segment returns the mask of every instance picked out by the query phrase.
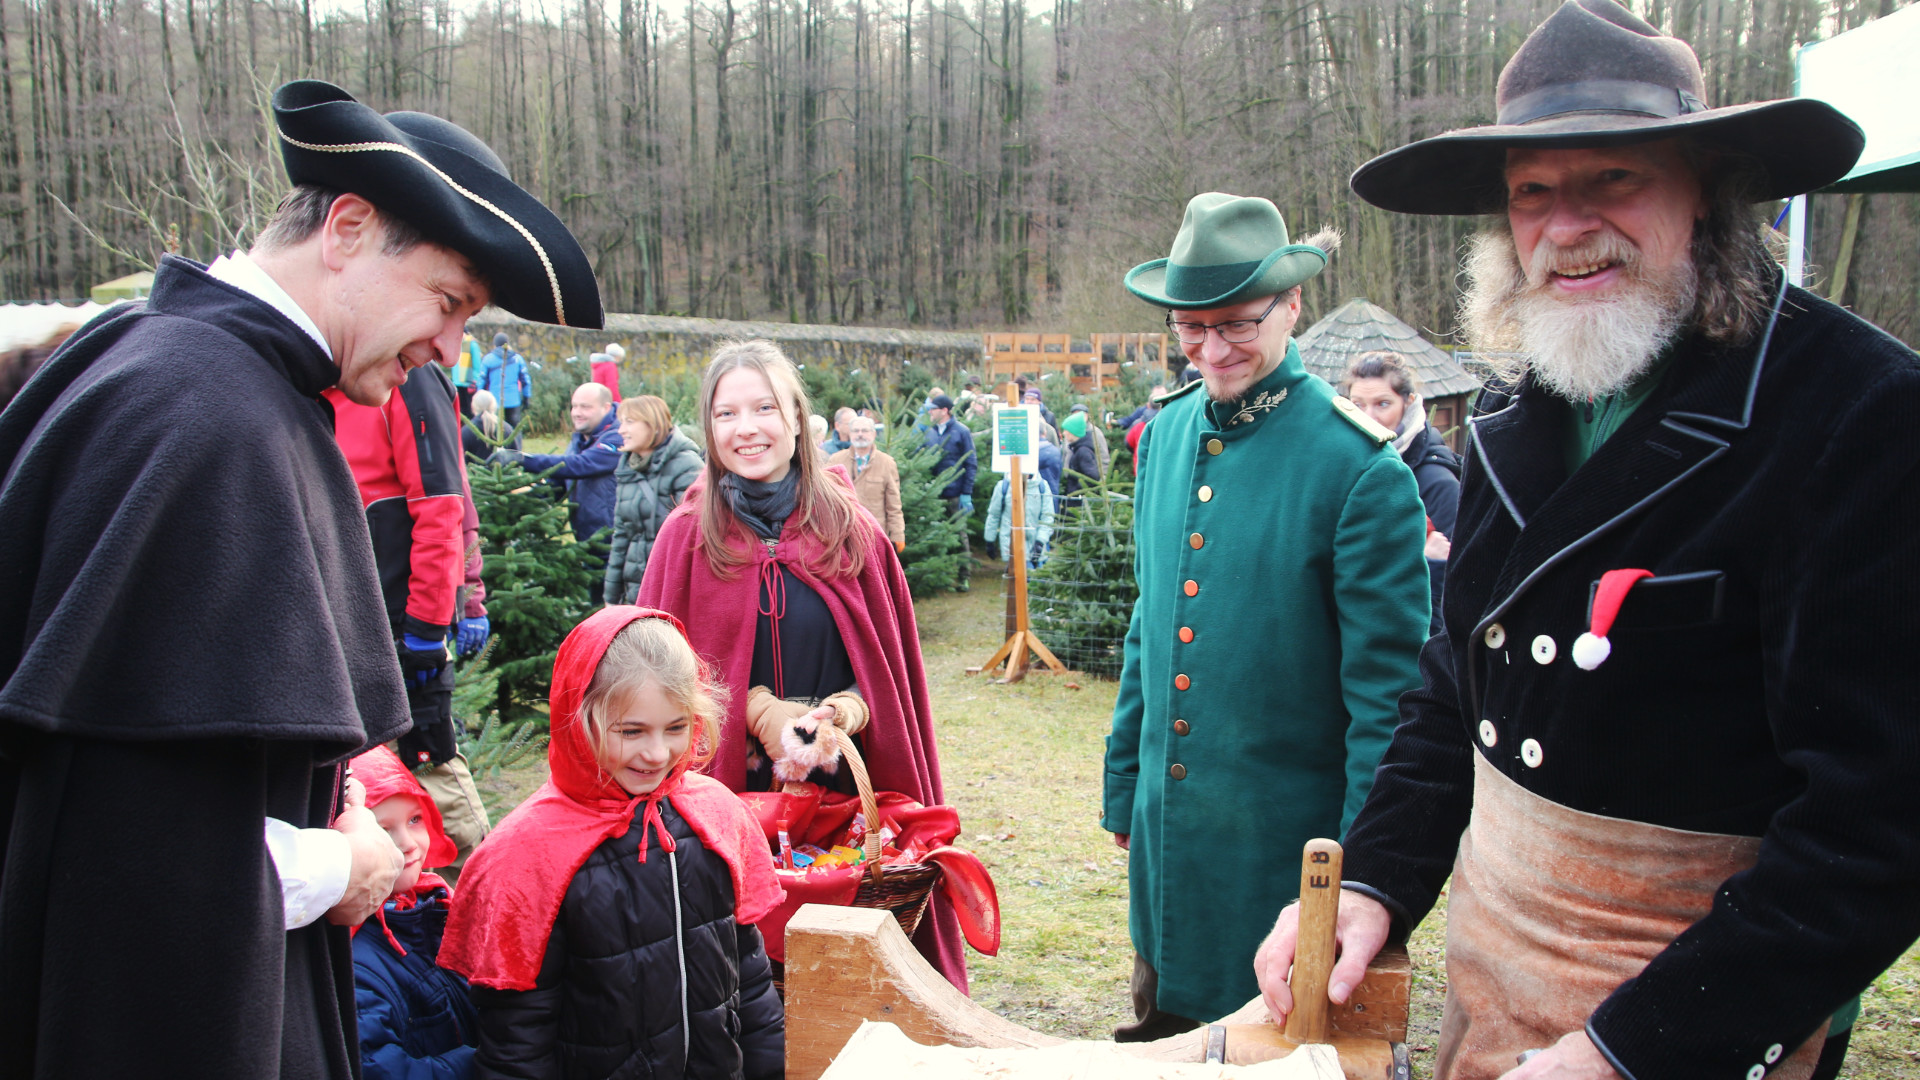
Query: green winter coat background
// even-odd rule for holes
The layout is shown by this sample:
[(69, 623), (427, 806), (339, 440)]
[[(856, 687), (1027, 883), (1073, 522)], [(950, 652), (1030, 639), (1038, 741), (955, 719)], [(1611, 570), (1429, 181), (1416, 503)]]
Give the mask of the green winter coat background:
[(621, 453), (615, 471), (616, 488), (614, 520), (606, 566), (604, 596), (607, 603), (634, 603), (653, 544), (668, 513), (679, 504), (705, 465), (701, 450), (677, 427), (668, 438), (643, 458), (631, 452)]
[(1214, 404), (1197, 388), (1171, 398), (1142, 434), (1135, 523), (1139, 596), (1132, 616), (1107, 757), (1102, 827), (1130, 835), (1130, 921), (1134, 948), (1158, 970), (1158, 1007), (1205, 1023), (1243, 1005), (1257, 993), (1252, 957), (1282, 907), (1297, 897), (1302, 844), (1313, 836), (1339, 837), (1360, 808), (1396, 722), (1398, 695), (1418, 685), (1417, 656), (1429, 623), (1428, 575), (1423, 553), (1425, 518), (1413, 475), (1391, 448), (1340, 411), (1328, 383), (1307, 373), (1291, 343), (1284, 362), (1237, 403)]

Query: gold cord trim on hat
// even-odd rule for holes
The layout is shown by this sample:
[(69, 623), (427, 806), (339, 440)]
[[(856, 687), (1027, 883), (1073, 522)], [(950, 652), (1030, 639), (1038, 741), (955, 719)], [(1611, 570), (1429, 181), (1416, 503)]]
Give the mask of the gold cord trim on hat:
[(342, 153), (382, 150), (400, 153), (417, 161), (432, 171), (457, 192), (500, 218), (519, 232), (535, 251), (547, 275), (552, 293), (557, 325), (567, 326), (561, 290), (553, 264), (544, 248), (525, 226), (499, 207), (461, 185), (416, 151), (402, 144), (390, 142), (367, 142), (333, 145), (311, 144), (294, 139), (276, 125), (277, 132), (284, 141), (299, 148), (312, 151)]

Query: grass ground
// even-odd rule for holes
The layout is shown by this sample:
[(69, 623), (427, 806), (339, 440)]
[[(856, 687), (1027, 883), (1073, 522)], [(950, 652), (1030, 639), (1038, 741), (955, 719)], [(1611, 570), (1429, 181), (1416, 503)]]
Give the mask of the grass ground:
[[(1085, 677), (1034, 676), (1019, 685), (997, 685), (964, 670), (983, 663), (1003, 640), (1000, 578), (983, 567), (970, 593), (936, 597), (916, 605), (948, 796), (962, 813), (963, 843), (977, 850), (994, 875), (1003, 907), (1004, 940), (997, 958), (968, 953), (975, 1000), (1021, 1024), (1066, 1037), (1103, 1037), (1129, 1012), (1127, 985), (1132, 955), (1127, 930), (1125, 857), (1098, 826), (1102, 752), (1117, 684)], [(1843, 1077), (1859, 1080), (1920, 1080), (1920, 949), (1915, 949), (1876, 982), (1867, 994)], [(1428, 1076), (1445, 984), (1442, 957), (1444, 908), (1426, 921), (1410, 944), (1415, 969), (1410, 1037), (1417, 1077)], [(544, 769), (496, 778), (501, 793), (531, 791)]]

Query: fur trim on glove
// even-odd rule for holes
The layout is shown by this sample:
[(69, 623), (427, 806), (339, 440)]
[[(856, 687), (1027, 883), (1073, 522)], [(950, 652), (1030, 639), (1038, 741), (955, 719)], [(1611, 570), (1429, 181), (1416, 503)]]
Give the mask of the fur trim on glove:
[(775, 778), (783, 782), (802, 782), (817, 768), (832, 774), (837, 771), (839, 761), (838, 740), (823, 736), (819, 730), (823, 722), (813, 714), (818, 706), (776, 698), (768, 688), (756, 686), (750, 689), (746, 710), (748, 728), (772, 760)]

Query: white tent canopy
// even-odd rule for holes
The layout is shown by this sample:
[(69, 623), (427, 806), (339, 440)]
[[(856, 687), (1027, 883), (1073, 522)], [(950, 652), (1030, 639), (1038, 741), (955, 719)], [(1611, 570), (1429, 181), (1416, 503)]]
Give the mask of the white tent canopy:
[[(1914, 4), (1835, 37), (1800, 47), (1795, 56), (1796, 95), (1826, 101), (1856, 121), (1866, 134), (1865, 148), (1854, 170), (1828, 190), (1853, 193), (1920, 190), (1920, 110), (1913, 105), (1920, 92), (1920, 3)], [(1798, 285), (1804, 280), (1806, 228), (1806, 195), (1793, 198), (1790, 211), (1788, 279)]]
[(88, 302), (76, 305), (66, 305), (54, 303), (0, 305), (0, 352), (42, 343), (62, 328), (77, 328), (107, 308), (103, 305)]

